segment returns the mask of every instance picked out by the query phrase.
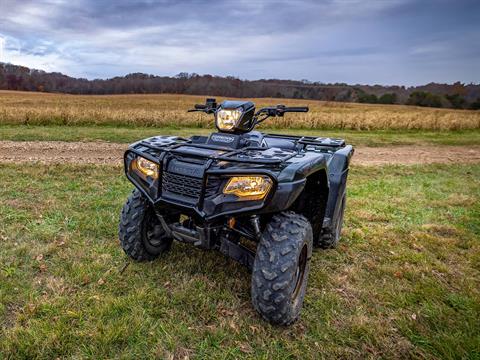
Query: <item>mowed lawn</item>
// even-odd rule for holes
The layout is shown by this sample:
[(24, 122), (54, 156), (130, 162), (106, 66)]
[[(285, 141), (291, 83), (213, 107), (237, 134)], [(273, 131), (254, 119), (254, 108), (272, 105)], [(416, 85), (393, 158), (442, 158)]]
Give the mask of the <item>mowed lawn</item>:
[(250, 276), (247, 270), (216, 252), (208, 252), (176, 243), (169, 254), (151, 263), (130, 263), (118, 245), (117, 226), (119, 211), (132, 186), (125, 180), (121, 168), (86, 166), (43, 166), (33, 165), (0, 165), (0, 358), (167, 358), (333, 358), (480, 358), (480, 166), (423, 166), (353, 167), (350, 174), (344, 236), (339, 249), (315, 251), (306, 299), (301, 320), (291, 327), (274, 327), (261, 320), (250, 305)]

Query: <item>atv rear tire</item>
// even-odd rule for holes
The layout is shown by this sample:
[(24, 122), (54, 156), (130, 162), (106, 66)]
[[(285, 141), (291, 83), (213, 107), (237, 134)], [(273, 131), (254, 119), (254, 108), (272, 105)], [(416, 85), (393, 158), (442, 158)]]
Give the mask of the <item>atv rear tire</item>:
[(167, 252), (171, 248), (172, 239), (167, 237), (157, 217), (151, 204), (138, 189), (135, 189), (128, 198), (121, 212), (119, 228), (119, 240), (124, 251), (128, 256), (137, 261), (149, 261), (153, 260), (163, 253)]
[(343, 221), (346, 204), (346, 194), (344, 194), (342, 198), (340, 206), (339, 213), (333, 226), (331, 231), (321, 234), (318, 239), (315, 243), (315, 246), (325, 249), (331, 248), (335, 248), (338, 244), (341, 237), (341, 233), (343, 225)]
[(287, 325), (298, 319), (302, 307), (306, 289), (309, 270), (309, 260), (311, 256), (313, 243), (312, 229), (309, 222), (304, 216), (291, 212), (284, 212), (274, 216), (271, 221), (266, 227), (258, 246), (253, 268), (251, 289), (253, 306), (266, 320), (274, 324)]

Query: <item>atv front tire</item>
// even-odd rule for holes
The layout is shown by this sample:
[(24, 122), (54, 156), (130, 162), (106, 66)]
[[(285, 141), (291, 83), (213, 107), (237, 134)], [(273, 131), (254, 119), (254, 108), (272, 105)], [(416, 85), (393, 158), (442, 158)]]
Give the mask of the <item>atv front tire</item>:
[(128, 198), (121, 212), (119, 228), (119, 240), (124, 251), (128, 256), (137, 261), (149, 261), (153, 260), (170, 249), (172, 243), (172, 239), (167, 237), (157, 217), (151, 204), (138, 189), (135, 189)]
[(271, 221), (266, 227), (258, 246), (253, 268), (251, 289), (253, 306), (262, 316), (266, 320), (274, 324), (287, 325), (298, 319), (305, 295), (309, 270), (309, 260), (312, 254), (313, 238), (311, 225), (304, 216), (291, 212), (284, 212), (274, 216)]

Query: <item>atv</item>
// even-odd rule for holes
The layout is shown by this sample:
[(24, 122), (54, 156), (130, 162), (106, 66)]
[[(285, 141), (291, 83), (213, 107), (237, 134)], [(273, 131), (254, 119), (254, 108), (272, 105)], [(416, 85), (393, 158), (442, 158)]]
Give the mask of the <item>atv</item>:
[(225, 101), (219, 104), (213, 99), (207, 99), (205, 104), (197, 105), (191, 110), (214, 115), (217, 131), (208, 136), (193, 136), (186, 138), (175, 136), (156, 136), (139, 141), (130, 145), (124, 156), (125, 174), (135, 187), (122, 209), (119, 230), (120, 243), (126, 254), (137, 262), (153, 260), (170, 249), (173, 240), (192, 244), (204, 249), (216, 249), (252, 270), (251, 293), (253, 306), (266, 320), (274, 324), (289, 325), (299, 317), (306, 290), (310, 259), (314, 247), (329, 248), (336, 246), (340, 238), (346, 202), (346, 181), (353, 148), (340, 139), (318, 137), (265, 134), (253, 129), (269, 117), (281, 117), (290, 112), (307, 112), (309, 107), (287, 107), (283, 105), (262, 108), (256, 112), (254, 103), (247, 101)]

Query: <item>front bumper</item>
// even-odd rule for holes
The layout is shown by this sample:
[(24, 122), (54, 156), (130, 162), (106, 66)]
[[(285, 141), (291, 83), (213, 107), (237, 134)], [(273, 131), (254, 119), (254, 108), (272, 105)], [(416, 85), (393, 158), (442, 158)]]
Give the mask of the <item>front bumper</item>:
[[(305, 184), (305, 179), (292, 182), (286, 182), (278, 183), (276, 173), (265, 169), (259, 170), (218, 170), (212, 169), (213, 160), (181, 159), (162, 153), (159, 157), (139, 152), (134, 149), (129, 149), (124, 156), (126, 176), (154, 205), (159, 212), (164, 213), (175, 210), (193, 217), (203, 222), (212, 222), (221, 218), (236, 215), (242, 215), (278, 212), (287, 209), (301, 192)], [(268, 175), (274, 183), (268, 195), (263, 200), (243, 201), (232, 195), (225, 195), (222, 191), (230, 176), (247, 175), (253, 174)], [(138, 176), (135, 172), (131, 171), (131, 161), (138, 156), (142, 156), (158, 164), (160, 169), (159, 177), (155, 180), (147, 181)]]

